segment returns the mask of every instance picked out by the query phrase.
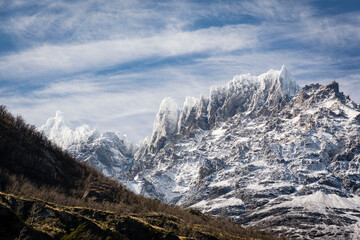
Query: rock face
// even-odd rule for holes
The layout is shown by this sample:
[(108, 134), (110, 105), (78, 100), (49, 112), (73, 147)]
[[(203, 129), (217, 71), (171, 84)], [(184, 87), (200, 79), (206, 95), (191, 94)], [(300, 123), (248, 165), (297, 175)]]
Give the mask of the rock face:
[(179, 117), (179, 112), (180, 112), (176, 103), (172, 98), (168, 97), (161, 102), (159, 111), (156, 116), (153, 131), (150, 142), (150, 148), (151, 152), (156, 152), (163, 147), (165, 142), (166, 142), (168, 137), (173, 135), (173, 134), (177, 133), (178, 128), (177, 124)]
[(181, 112), (171, 99), (164, 99), (154, 124), (153, 136), (137, 150), (125, 171), (126, 178), (118, 178), (135, 192), (170, 203), (199, 209), (212, 214), (229, 217), (245, 226), (257, 226), (296, 239), (356, 239), (360, 232), (360, 179), (359, 175), (360, 153), (360, 107), (341, 92), (337, 83), (333, 82), (326, 86), (315, 84), (300, 89), (289, 72), (283, 67), (280, 71), (272, 70), (258, 76), (248, 74), (236, 76), (226, 86), (211, 87), (209, 98), (204, 96), (199, 99), (188, 97)]

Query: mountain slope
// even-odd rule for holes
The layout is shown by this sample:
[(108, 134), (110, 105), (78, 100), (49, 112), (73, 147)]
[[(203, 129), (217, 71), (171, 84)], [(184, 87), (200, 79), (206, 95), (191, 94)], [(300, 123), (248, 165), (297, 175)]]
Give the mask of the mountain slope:
[(216, 216), (225, 216), (245, 226), (257, 226), (296, 239), (356, 239), (359, 234), (360, 190), (359, 164), (360, 160), (360, 107), (341, 92), (337, 83), (333, 82), (326, 86), (314, 84), (301, 89), (288, 71), (283, 67), (280, 71), (272, 70), (258, 76), (247, 74), (237, 76), (225, 86), (211, 87), (209, 97), (202, 96), (198, 99), (187, 97), (181, 111), (170, 97), (163, 100), (155, 120), (152, 137), (143, 143), (130, 159), (130, 163), (120, 179), (134, 192), (180, 206), (196, 208)]
[(13, 117), (4, 106), (0, 106), (0, 233), (1, 239), (111, 239), (250, 239), (254, 237), (260, 239), (274, 239), (266, 234), (254, 231), (248, 231), (234, 224), (221, 219), (216, 219), (193, 210), (187, 211), (164, 204), (157, 200), (144, 198), (129, 191), (115, 181), (104, 176), (91, 167), (77, 161), (46, 138), (32, 126), (25, 123), (21, 117)]

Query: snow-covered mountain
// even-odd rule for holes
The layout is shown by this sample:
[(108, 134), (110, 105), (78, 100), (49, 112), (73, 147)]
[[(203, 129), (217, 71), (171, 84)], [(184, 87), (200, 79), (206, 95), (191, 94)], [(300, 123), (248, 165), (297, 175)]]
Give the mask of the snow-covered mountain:
[(101, 132), (96, 129), (91, 129), (88, 125), (84, 125), (73, 130), (69, 127), (69, 123), (65, 119), (64, 115), (61, 111), (57, 111), (55, 117), (48, 119), (45, 125), (41, 126), (39, 130), (44, 132), (46, 136), (62, 148), (67, 151), (77, 159), (83, 162), (88, 163), (104, 173), (107, 176), (111, 176), (123, 181), (128, 178), (124, 175), (132, 164), (134, 152), (136, 151), (136, 146), (126, 140), (125, 136), (115, 132)]
[[(247, 74), (237, 76), (225, 86), (211, 87), (209, 97), (202, 96), (198, 99), (187, 96), (182, 110), (179, 110), (173, 99), (167, 97), (163, 100), (155, 120), (153, 134), (135, 151), (121, 158), (117, 169), (109, 173), (117, 177), (133, 191), (171, 203), (200, 209), (211, 214), (230, 217), (235, 221), (246, 226), (254, 226), (280, 233), (292, 238), (309, 239), (356, 239), (360, 232), (360, 107), (341, 92), (337, 83), (333, 82), (326, 86), (314, 84), (301, 89), (284, 66), (281, 70), (271, 70), (259, 76)], [(55, 121), (50, 119), (44, 129), (50, 138), (55, 139), (77, 157), (81, 153), (75, 144), (66, 145), (70, 140), (60, 137), (72, 135), (71, 139), (77, 139), (84, 131), (80, 128), (70, 132), (63, 127), (56, 130)], [(82, 141), (83, 154), (92, 155), (92, 145)], [(91, 164), (96, 165), (102, 161), (101, 156), (97, 156)]]

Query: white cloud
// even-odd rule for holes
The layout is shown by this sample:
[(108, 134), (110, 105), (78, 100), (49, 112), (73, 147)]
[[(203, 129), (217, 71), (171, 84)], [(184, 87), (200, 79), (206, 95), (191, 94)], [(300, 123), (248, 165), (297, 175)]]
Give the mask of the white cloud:
[(302, 18), (298, 25), (298, 30), (294, 33), (288, 35), (288, 37), (307, 43), (312, 46), (322, 50), (326, 50), (330, 47), (337, 49), (349, 49), (358, 46), (358, 42), (360, 41), (360, 33), (359, 28), (360, 22), (359, 13), (349, 13), (333, 16), (328, 16), (316, 17)]
[(91, 82), (87, 80), (78, 80), (80, 79), (74, 80), (70, 79), (69, 81), (63, 81), (55, 82), (50, 84), (45, 88), (34, 92), (34, 95), (38, 97), (58, 97), (72, 95), (81, 95), (90, 94), (102, 90), (100, 84), (96, 82)]
[[(73, 127), (85, 124), (105, 130), (114, 130), (124, 133), (132, 140), (137, 141), (151, 134), (153, 121), (159, 105), (163, 97), (172, 96), (181, 107), (186, 96), (192, 96), (199, 97), (201, 93), (207, 95), (211, 85), (217, 85), (226, 84), (234, 75), (245, 73), (260, 74), (271, 68), (278, 69), (285, 63), (300, 85), (318, 82), (326, 84), (335, 79), (329, 77), (323, 78), (315, 77), (329, 71), (330, 59), (319, 57), (312, 58), (300, 52), (291, 52), (265, 53), (248, 53), (241, 56), (235, 55), (221, 56), (197, 59), (192, 64), (177, 66), (160, 66), (135, 73), (104, 76), (85, 75), (78, 77), (74, 80), (70, 78), (49, 85), (44, 88), (22, 96), (14, 95), (0, 98), (1, 103), (8, 105), (11, 110), (22, 115), (32, 123), (40, 126), (58, 109), (63, 110)], [(340, 89), (356, 100), (359, 79), (359, 75), (345, 75), (336, 79), (340, 84)], [(141, 85), (133, 82), (141, 78), (143, 83), (150, 83)], [(318, 69), (312, 73), (312, 69)]]
[[(0, 28), (4, 31), (19, 38), (36, 45), (37, 41), (48, 42), (73, 42), (82, 43), (102, 40), (117, 39), (126, 36), (130, 38), (139, 37), (144, 37), (170, 29), (183, 30), (191, 25), (199, 19), (208, 17), (212, 18), (226, 16), (229, 12), (233, 12), (240, 9), (238, 4), (210, 2), (205, 4), (197, 3), (189, 1), (167, 1), (163, 2), (155, 1), (148, 1), (146, 2), (133, 0), (111, 1), (112, 0), (99, 2), (95, 0), (71, 1), (13, 1), (6, 6), (5, 11), (22, 12), (18, 14), (13, 14), (3, 19), (3, 23)], [(36, 11), (25, 11), (29, 8), (36, 8)]]
[(271, 0), (267, 1), (259, 0), (253, 0), (240, 3), (246, 13), (252, 16), (263, 20), (261, 29), (259, 33), (264, 38), (258, 37), (262, 40), (266, 40), (268, 46), (274, 43), (274, 41), (287, 40), (308, 44), (308, 47), (315, 49), (328, 50), (330, 47), (338, 49), (349, 49), (358, 45), (360, 38), (360, 33), (359, 29), (360, 21), (360, 15), (359, 11), (342, 14), (326, 15), (322, 14), (320, 10), (313, 7), (306, 1), (287, 1)]
[(301, 18), (305, 18), (310, 16), (314, 13), (314, 9), (302, 1), (293, 1), (265, 0), (267, 1), (261, 0), (250, 0), (246, 1), (242, 1), (240, 4), (244, 10), (245, 13), (258, 18), (266, 19), (267, 21), (271, 21), (275, 23), (283, 21), (289, 22), (293, 22), (298, 20)]
[[(41, 86), (41, 90), (29, 90), (22, 93), (4, 88), (0, 89), (0, 101), (16, 113), (22, 114), (31, 123), (40, 125), (58, 109), (63, 110), (74, 126), (86, 123), (104, 130), (117, 130), (127, 134), (134, 141), (151, 134), (153, 120), (162, 97), (173, 96), (181, 107), (185, 96), (197, 96), (208, 93), (210, 85), (224, 84), (240, 73), (260, 74), (271, 68), (278, 69), (285, 64), (301, 85), (317, 82), (327, 83), (335, 79), (340, 82), (340, 89), (359, 103), (359, 69), (348, 70), (341, 65), (356, 64), (360, 60), (355, 56), (346, 56), (342, 53), (357, 46), (360, 39), (358, 28), (360, 21), (359, 13), (323, 16), (306, 2), (272, 1), (254, 1), (214, 2), (203, 4), (184, 1), (149, 2), (125, 1), (105, 1), (100, 4), (96, 1), (41, 1), (36, 3), (29, 1), (13, 1), (8, 7), (12, 12), (17, 9), (36, 5), (38, 10), (33, 14), (13, 14), (0, 25), (0, 30), (18, 38), (21, 45), (18, 52), (0, 56), (0, 78), (26, 85), (29, 81), (34, 85)], [(250, 16), (257, 19), (256, 24), (246, 24), (228, 25), (224, 20), (228, 17)], [(93, 72), (123, 65), (133, 65), (134, 61), (140, 63), (138, 68), (98, 75)], [(169, 58), (184, 57), (191, 60), (173, 64), (163, 64), (142, 68), (144, 64)], [(198, 21), (219, 20), (219, 27), (203, 27)], [(337, 54), (331, 54), (334, 48)]]
[(100, 41), (84, 44), (52, 46), (54, 45), (46, 45), (33, 49), (0, 58), (0, 76), (4, 78), (26, 78), (45, 75), (51, 76), (61, 74), (75, 73), (81, 71), (93, 70), (98, 70), (120, 64), (152, 57), (156, 57), (163, 58), (173, 56), (206, 52), (207, 53), (225, 52), (253, 47), (257, 43), (255, 35), (256, 29), (247, 27), (246, 25), (236, 25), (219, 28), (216, 27), (189, 32), (176, 32), (168, 31), (151, 37)]

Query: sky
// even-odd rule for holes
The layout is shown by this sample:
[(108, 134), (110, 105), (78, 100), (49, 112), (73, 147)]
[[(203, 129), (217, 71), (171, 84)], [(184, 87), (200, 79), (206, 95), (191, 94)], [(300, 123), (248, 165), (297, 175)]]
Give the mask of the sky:
[(23, 116), (30, 124), (40, 126), (58, 110), (62, 111), (73, 128), (85, 124), (103, 131), (116, 131), (126, 135), (132, 141), (136, 142), (151, 134), (154, 120), (161, 100), (165, 97), (173, 97), (181, 109), (186, 96), (208, 95), (211, 85), (224, 85), (238, 74), (247, 73), (258, 75), (272, 69), (280, 69), (283, 64), (292, 74), (300, 86), (313, 83), (327, 84), (334, 80), (340, 83), (340, 89), (358, 104), (360, 103), (360, 0), (329, 0), (279, 1), (275, 0), (201, 1), (147, 1), (109, 0), (105, 1), (85, 0), (0, 0), (0, 104), (6, 105), (12, 113)]

